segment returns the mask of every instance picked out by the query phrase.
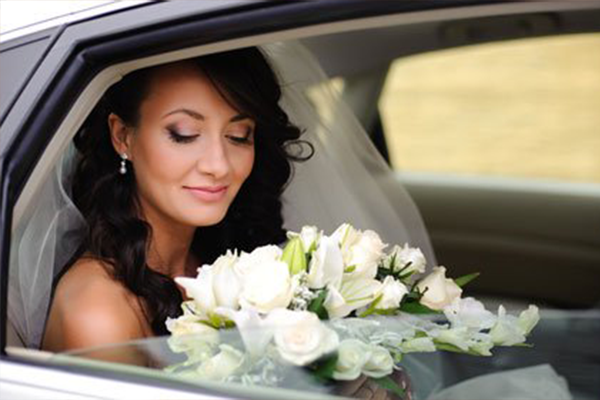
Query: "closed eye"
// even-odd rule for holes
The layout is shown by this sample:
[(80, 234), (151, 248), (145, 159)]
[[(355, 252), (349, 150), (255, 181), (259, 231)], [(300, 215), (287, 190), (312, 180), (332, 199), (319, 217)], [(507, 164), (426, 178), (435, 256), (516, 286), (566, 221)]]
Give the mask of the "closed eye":
[(167, 128), (170, 140), (171, 140), (176, 143), (183, 144), (189, 143), (193, 142), (196, 138), (200, 136), (199, 134), (187, 135), (182, 134), (175, 129), (171, 128)]
[(254, 135), (253, 130), (249, 128), (245, 133), (243, 136), (234, 135), (234, 134), (227, 135), (227, 138), (233, 142), (237, 144), (251, 145), (254, 141)]

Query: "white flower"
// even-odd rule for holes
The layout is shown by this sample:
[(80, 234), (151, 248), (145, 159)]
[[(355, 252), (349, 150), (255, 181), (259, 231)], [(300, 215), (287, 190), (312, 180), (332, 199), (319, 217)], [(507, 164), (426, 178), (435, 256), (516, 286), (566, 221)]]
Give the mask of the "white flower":
[(519, 328), (520, 328), (524, 335), (528, 335), (535, 326), (536, 326), (540, 319), (538, 307), (534, 306), (535, 305), (530, 305), (528, 309), (524, 311), (519, 315), (518, 324)]
[[(406, 267), (401, 274), (404, 274), (413, 272), (416, 273), (425, 273), (426, 260), (423, 254), (419, 248), (411, 248), (406, 244), (402, 247), (395, 245), (390, 253), (383, 262), (384, 267), (393, 271), (396, 272)], [(392, 259), (394, 263), (392, 266)]]
[(312, 257), (309, 267), (309, 271), (307, 279), (308, 287), (315, 289), (323, 288), (330, 284), (338, 288), (341, 284), (344, 266), (341, 251), (336, 241), (326, 236), (320, 240), (317, 248)]
[(236, 272), (235, 267), (238, 257), (229, 251), (225, 255), (218, 258), (212, 265), (212, 282), (214, 294), (217, 306), (221, 306), (235, 309), (239, 308), (239, 297), (242, 287), (242, 283), (239, 274)]
[(442, 310), (452, 325), (452, 327), (466, 327), (480, 330), (481, 329), (490, 329), (495, 323), (497, 318), (493, 313), (485, 309), (484, 305), (479, 301), (473, 298), (470, 297), (466, 298), (457, 298), (449, 305)]
[(189, 314), (187, 315), (183, 315), (177, 318), (167, 318), (166, 323), (167, 330), (174, 336), (193, 335), (201, 335), (211, 342), (218, 341), (218, 331), (214, 328), (209, 326), (202, 322), (200, 318)]
[(333, 375), (334, 379), (339, 380), (353, 380), (359, 377), (365, 364), (371, 359), (371, 347), (358, 339), (346, 339), (341, 342), (338, 348), (338, 358)]
[(420, 337), (411, 339), (402, 342), (401, 347), (402, 352), (406, 353), (413, 352), (435, 352), (436, 348), (432, 338), (428, 337)]
[(202, 378), (219, 381), (223, 380), (231, 375), (243, 364), (244, 358), (244, 354), (230, 345), (223, 344), (219, 346), (221, 351), (216, 355), (204, 362), (198, 367), (197, 372)]
[(490, 335), (494, 344), (498, 345), (509, 346), (525, 342), (525, 334), (523, 329), (519, 325), (519, 321), (515, 316), (507, 315), (504, 307), (500, 304), (498, 311), (498, 318), (496, 323), (490, 331)]
[(370, 347), (370, 356), (367, 362), (363, 365), (362, 372), (364, 375), (375, 378), (380, 378), (388, 375), (392, 373), (394, 365), (394, 361), (389, 351), (382, 346), (372, 345)]
[(274, 340), (278, 351), (283, 360), (298, 366), (304, 366), (333, 351), (337, 348), (339, 341), (337, 333), (328, 327), (318, 319), (317, 315), (311, 312), (305, 311), (293, 311), (285, 309), (272, 310), (268, 317), (269, 323), (274, 324)]
[(343, 224), (330, 236), (340, 244), (347, 275), (352, 278), (368, 278), (372, 279), (376, 276), (378, 265), (384, 255), (383, 250), (387, 245), (383, 243), (380, 237), (375, 232), (370, 230), (362, 231), (357, 230), (348, 224)]
[(490, 350), (493, 348), (494, 344), (492, 340), (490, 335), (485, 333), (479, 332), (475, 332), (471, 338), (469, 346), (470, 351), (478, 354), (484, 356), (491, 356), (492, 354)]
[(286, 232), (289, 239), (299, 236), (302, 242), (304, 250), (308, 253), (313, 250), (313, 246), (316, 247), (322, 234), (317, 227), (313, 226), (303, 226), (300, 233), (290, 232), (292, 231)]
[(234, 270), (237, 260), (237, 256), (229, 250), (226, 254), (220, 257), (211, 265), (204, 265), (198, 269), (198, 274), (196, 278), (176, 277), (174, 281), (184, 288), (188, 296), (193, 299), (196, 308), (202, 315), (205, 318), (214, 312), (214, 308), (222, 306), (236, 309), (240, 306), (238, 300), (241, 289), (241, 283), (239, 275)]
[(493, 341), (497, 345), (510, 346), (525, 342), (527, 336), (539, 321), (539, 311), (537, 307), (532, 305), (526, 310), (521, 313), (518, 318), (514, 316), (506, 314), (505, 308), (501, 305), (498, 310), (498, 317), (497, 322), (491, 330), (490, 335)]
[(264, 318), (261, 317), (257, 310), (251, 309), (242, 309), (237, 311), (229, 309), (220, 309), (215, 310), (220, 314), (225, 316), (234, 322), (238, 330), (247, 351), (254, 356), (261, 355), (266, 349), (274, 334), (272, 324)]
[(373, 279), (363, 279), (359, 278), (355, 279), (344, 280), (339, 289), (332, 285), (327, 286), (328, 293), (323, 305), (327, 311), (330, 318), (341, 318), (347, 316), (352, 312), (372, 302), (376, 298), (376, 294), (379, 290), (381, 286), (381, 282)]
[(432, 272), (420, 282), (418, 283), (417, 287), (421, 292), (425, 291), (425, 293), (419, 302), (433, 310), (441, 310), (448, 305), (452, 303), (455, 299), (460, 297), (462, 290), (453, 280), (445, 277), (446, 269), (442, 266), (434, 267)]
[(377, 292), (376, 291), (375, 297), (382, 296), (376, 307), (377, 309), (384, 310), (391, 309), (395, 309), (399, 307), (400, 303), (404, 297), (408, 292), (408, 290), (406, 286), (400, 282), (395, 280), (392, 276), (387, 276), (384, 280), (381, 286)]
[(176, 353), (180, 353), (185, 352), (190, 360), (201, 361), (211, 356), (213, 347), (219, 343), (220, 339), (218, 330), (211, 327), (202, 322), (200, 318), (190, 313), (183, 313), (185, 314), (175, 319), (171, 318), (167, 318), (166, 323), (166, 327), (172, 335), (167, 342), (171, 350)]
[(184, 288), (188, 297), (194, 300), (196, 310), (201, 313), (204, 318), (209, 315), (217, 306), (212, 283), (213, 274), (209, 265), (205, 265), (198, 270), (198, 274), (197, 278), (179, 277), (174, 278), (175, 282)]
[(284, 308), (288, 306), (292, 298), (294, 287), (290, 272), (287, 264), (279, 259), (282, 250), (275, 246), (265, 246), (258, 248), (249, 254), (246, 253), (241, 255), (237, 268), (241, 272), (242, 280), (242, 290), (240, 294), (240, 303), (242, 307), (253, 308), (263, 313), (267, 313), (276, 308)]
[(469, 332), (468, 327), (462, 327), (447, 329), (442, 329), (437, 333), (436, 339), (441, 342), (450, 344), (455, 346), (459, 348), (464, 351), (468, 350), (470, 346), (470, 342), (471, 336)]

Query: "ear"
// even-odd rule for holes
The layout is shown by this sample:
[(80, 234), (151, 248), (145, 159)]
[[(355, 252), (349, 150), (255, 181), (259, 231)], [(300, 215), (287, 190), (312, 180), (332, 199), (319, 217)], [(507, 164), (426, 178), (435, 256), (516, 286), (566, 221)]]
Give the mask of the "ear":
[(132, 129), (124, 123), (124, 122), (120, 117), (113, 113), (108, 115), (108, 123), (111, 137), (111, 141), (113, 146), (115, 150), (119, 155), (124, 153), (129, 155), (130, 151), (131, 137)]

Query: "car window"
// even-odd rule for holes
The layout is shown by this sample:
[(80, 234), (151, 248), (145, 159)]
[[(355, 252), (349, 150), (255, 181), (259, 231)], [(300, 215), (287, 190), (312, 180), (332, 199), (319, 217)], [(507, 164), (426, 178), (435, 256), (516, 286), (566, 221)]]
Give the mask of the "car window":
[(600, 68), (600, 34), (594, 33), (519, 40), (470, 46), (398, 59), (391, 65), (379, 104), (383, 127), (393, 168), (401, 171), (500, 177), (546, 179), (600, 184)]

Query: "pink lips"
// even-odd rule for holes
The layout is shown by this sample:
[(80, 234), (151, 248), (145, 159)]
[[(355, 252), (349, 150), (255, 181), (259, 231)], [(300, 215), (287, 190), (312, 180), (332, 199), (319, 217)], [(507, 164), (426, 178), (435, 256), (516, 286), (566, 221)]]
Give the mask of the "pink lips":
[(219, 201), (223, 199), (227, 191), (228, 186), (215, 186), (197, 187), (193, 187), (183, 186), (189, 192), (197, 199), (206, 202), (215, 202)]

